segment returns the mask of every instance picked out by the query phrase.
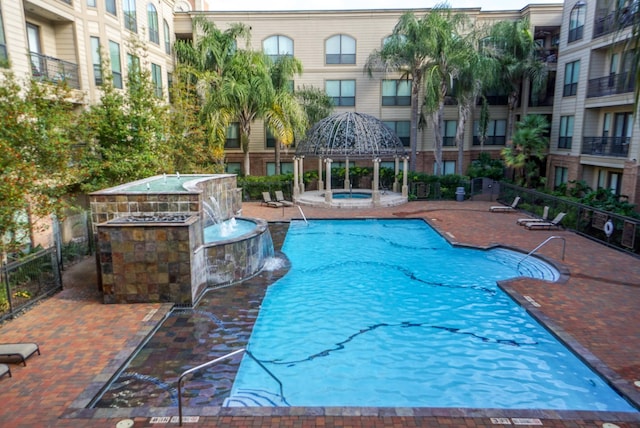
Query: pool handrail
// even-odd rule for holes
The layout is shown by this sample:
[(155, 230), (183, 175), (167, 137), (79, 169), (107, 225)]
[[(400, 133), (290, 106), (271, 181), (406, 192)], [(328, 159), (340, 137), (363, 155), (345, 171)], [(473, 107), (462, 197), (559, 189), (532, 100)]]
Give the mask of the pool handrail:
[(564, 237), (558, 236), (550, 236), (545, 240), (537, 246), (521, 259), (520, 260), (517, 265), (516, 269), (519, 269), (521, 263), (530, 256), (534, 254), (535, 252), (546, 244), (550, 241), (554, 239), (561, 239), (563, 242), (562, 253), (561, 257), (563, 261), (565, 257), (566, 240)]
[(271, 377), (278, 383), (280, 391), (280, 396), (285, 404), (286, 402), (283, 391), (283, 386), (280, 380), (269, 370), (250, 352), (244, 348), (242, 348), (223, 356), (184, 371), (178, 378), (178, 398), (179, 426), (182, 426), (182, 397), (181, 390), (183, 378), (188, 375), (200, 370), (214, 365), (222, 361), (230, 358), (244, 352), (252, 359)]

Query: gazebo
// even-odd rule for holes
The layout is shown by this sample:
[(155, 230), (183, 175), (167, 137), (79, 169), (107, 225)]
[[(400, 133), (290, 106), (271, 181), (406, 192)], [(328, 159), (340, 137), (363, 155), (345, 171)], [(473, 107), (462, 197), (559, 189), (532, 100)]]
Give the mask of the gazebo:
[[(395, 160), (395, 179), (393, 185), (393, 192), (399, 193), (399, 184), (397, 178), (399, 171), (399, 161), (403, 161), (403, 170), (407, 172), (408, 162), (408, 157), (402, 142), (394, 132), (380, 120), (370, 115), (354, 112), (344, 112), (332, 115), (316, 123), (308, 132), (304, 140), (298, 144), (294, 158), (294, 175), (293, 198), (296, 202), (305, 191), (303, 180), (303, 161), (305, 157), (318, 158), (318, 172), (322, 171), (323, 162), (326, 173), (326, 188), (320, 172), (319, 177), (318, 189), (321, 193), (324, 187), (324, 198), (325, 204), (331, 206), (333, 194), (331, 186), (331, 165), (334, 160), (344, 160), (346, 167), (344, 190), (351, 190), (349, 175), (349, 161), (357, 159), (370, 159), (373, 164), (373, 180), (371, 192), (373, 206), (380, 206), (379, 169), (381, 160)], [(401, 193), (405, 201), (408, 196), (407, 175), (404, 173)]]

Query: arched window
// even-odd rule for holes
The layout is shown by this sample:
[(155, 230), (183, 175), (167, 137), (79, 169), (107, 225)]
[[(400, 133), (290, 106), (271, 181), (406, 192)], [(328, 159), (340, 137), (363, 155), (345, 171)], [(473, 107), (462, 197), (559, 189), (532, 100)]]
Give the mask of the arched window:
[(263, 52), (275, 61), (281, 56), (293, 56), (293, 40), (285, 36), (281, 35), (276, 35), (268, 38), (263, 41)]
[(159, 44), (159, 31), (158, 16), (156, 8), (153, 4), (149, 3), (147, 9), (148, 18), (148, 22), (149, 40), (155, 44)]
[(571, 11), (570, 16), (568, 43), (578, 40), (583, 39), (583, 33), (586, 14), (586, 2), (582, 0), (579, 0), (576, 4)]
[(356, 43), (355, 39), (349, 36), (340, 34), (333, 36), (326, 40), (325, 44), (326, 58), (326, 64), (356, 64)]

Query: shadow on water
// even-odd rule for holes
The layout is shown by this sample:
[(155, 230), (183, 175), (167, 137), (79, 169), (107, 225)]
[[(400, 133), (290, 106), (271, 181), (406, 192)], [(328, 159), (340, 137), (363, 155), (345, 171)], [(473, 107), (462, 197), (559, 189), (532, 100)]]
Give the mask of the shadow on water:
[[(277, 257), (285, 259), (285, 263), (273, 271), (264, 270), (252, 278), (236, 284), (207, 291), (195, 308), (174, 310), (103, 395), (94, 406), (99, 408), (158, 407), (176, 407), (176, 395), (177, 381), (181, 373), (188, 369), (225, 355), (240, 348), (246, 347), (267, 288), (289, 271), (289, 262), (280, 252), (288, 229), (289, 223), (270, 223), (269, 227)], [(220, 406), (229, 395), (242, 355), (197, 373), (183, 384), (183, 405), (188, 406)]]

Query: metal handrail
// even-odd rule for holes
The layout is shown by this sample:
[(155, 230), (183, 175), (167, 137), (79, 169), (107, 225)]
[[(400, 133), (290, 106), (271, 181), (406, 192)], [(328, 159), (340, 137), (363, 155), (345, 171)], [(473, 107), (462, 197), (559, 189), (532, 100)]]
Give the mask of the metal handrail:
[(297, 205), (298, 208), (306, 224), (308, 225), (308, 222), (306, 217), (300, 205)]
[(519, 269), (521, 263), (530, 256), (534, 254), (537, 250), (544, 246), (545, 244), (554, 239), (560, 239), (563, 241), (562, 254), (562, 258), (560, 259), (564, 260), (565, 256), (566, 240), (564, 237), (558, 236), (551, 236), (544, 241), (532, 250), (519, 261), (517, 265), (516, 269)]
[(182, 426), (182, 401), (181, 386), (183, 378), (187, 375), (216, 364), (219, 362), (232, 357), (245, 351), (245, 349), (240, 349), (226, 355), (202, 364), (193, 368), (189, 369), (182, 373), (178, 379), (178, 400), (179, 422), (179, 426)]
[(200, 370), (214, 365), (222, 361), (230, 358), (244, 352), (252, 359), (271, 377), (278, 383), (280, 391), (280, 396), (286, 404), (286, 400), (284, 397), (283, 386), (280, 380), (269, 370), (250, 352), (244, 348), (242, 348), (218, 358), (189, 369), (182, 373), (178, 379), (178, 402), (179, 422), (179, 426), (182, 426), (182, 400), (181, 387), (183, 378), (188, 375)]

